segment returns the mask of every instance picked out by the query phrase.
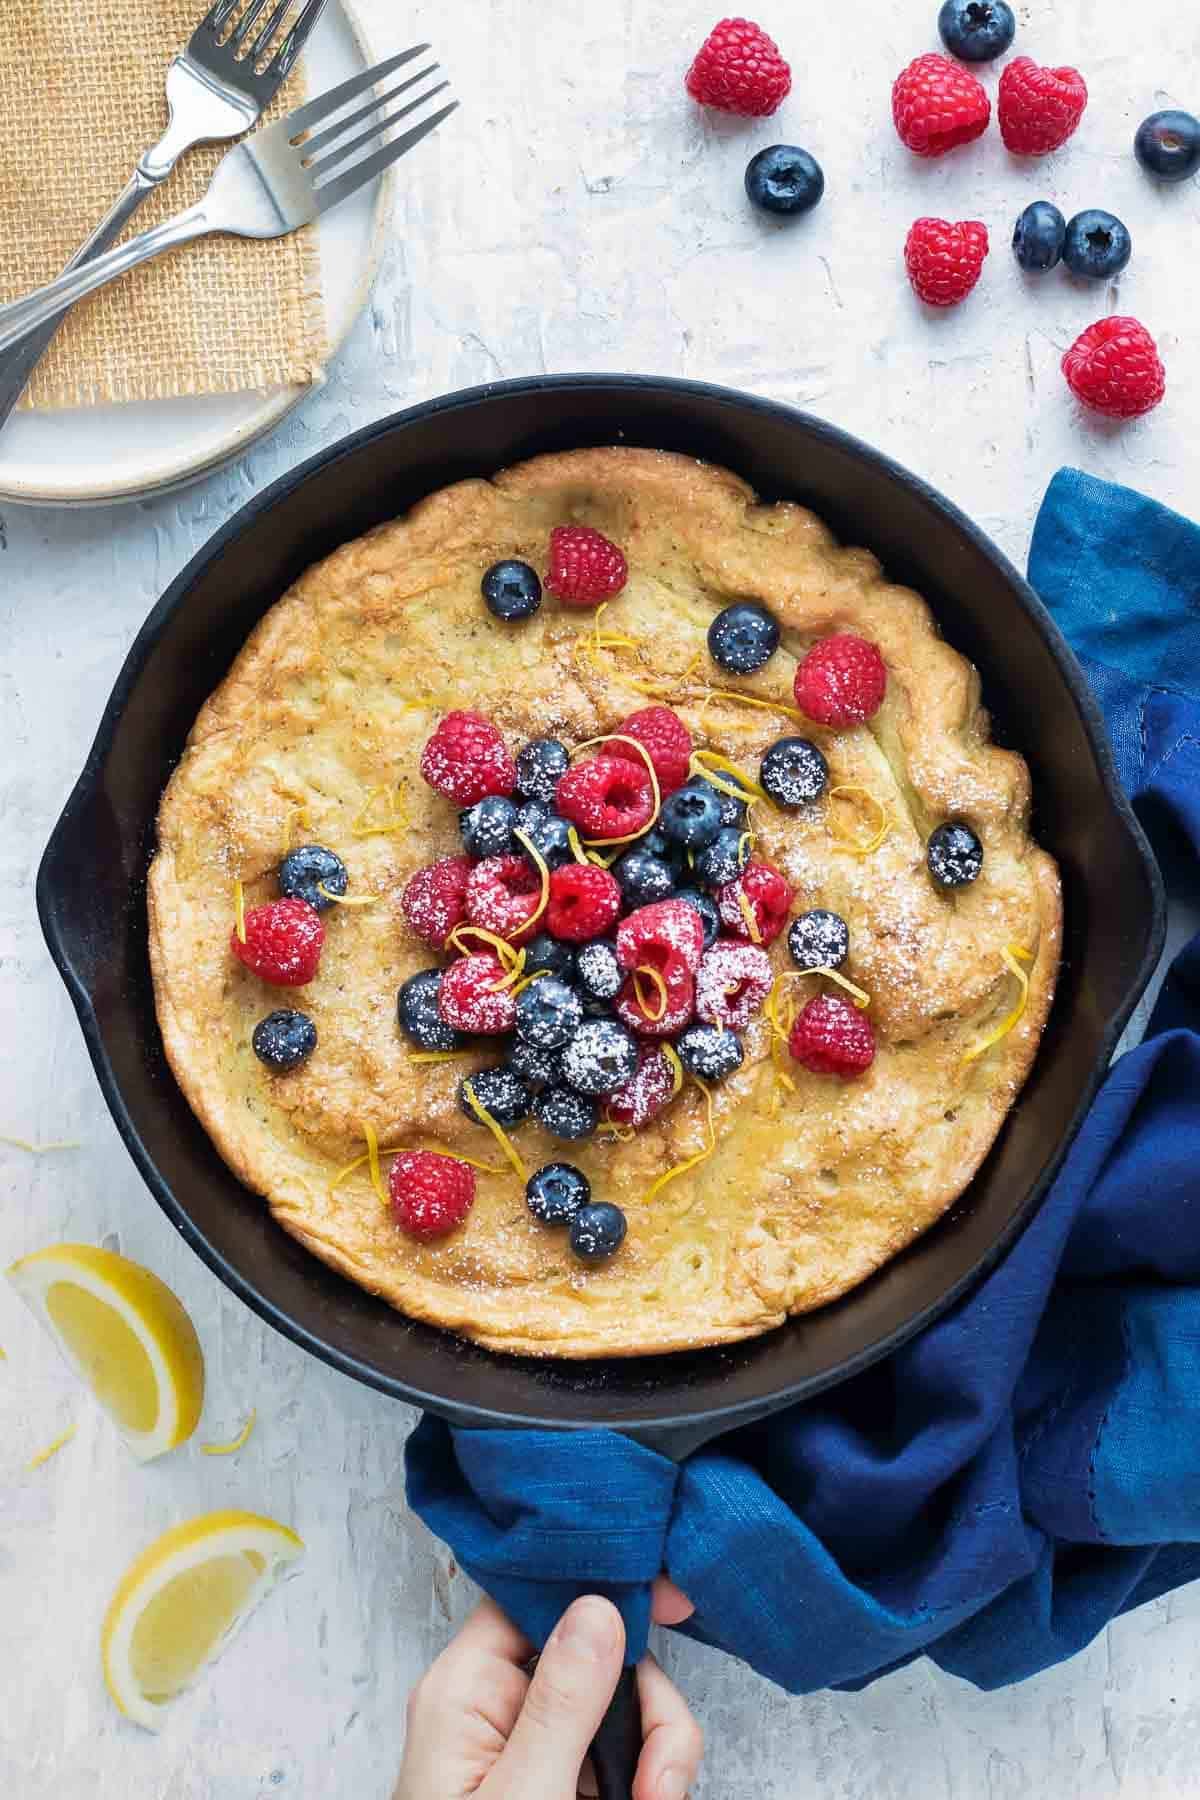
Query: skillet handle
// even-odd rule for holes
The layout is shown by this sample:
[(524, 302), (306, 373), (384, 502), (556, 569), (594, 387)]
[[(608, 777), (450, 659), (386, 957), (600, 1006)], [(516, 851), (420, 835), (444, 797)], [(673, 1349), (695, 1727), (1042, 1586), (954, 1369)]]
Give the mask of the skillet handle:
[(636, 1669), (627, 1667), (622, 1672), (619, 1684), (591, 1747), (591, 1759), (597, 1780), (599, 1800), (632, 1800), (632, 1788), (643, 1743), (643, 1728)]

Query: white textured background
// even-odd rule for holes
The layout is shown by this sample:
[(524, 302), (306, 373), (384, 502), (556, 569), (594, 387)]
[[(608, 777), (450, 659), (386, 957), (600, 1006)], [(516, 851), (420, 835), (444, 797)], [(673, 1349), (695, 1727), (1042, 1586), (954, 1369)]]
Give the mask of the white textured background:
[[(166, 583), (220, 523), (275, 475), (354, 428), (413, 400), (496, 377), (584, 368), (707, 377), (804, 405), (878, 444), (946, 490), (1022, 563), (1038, 498), (1055, 467), (1071, 461), (1195, 512), (1200, 458), (1194, 277), (1198, 188), (1158, 189), (1141, 177), (1128, 148), (1139, 117), (1161, 105), (1200, 105), (1194, 17), (1174, 0), (1066, 6), (1023, 5), (1018, 50), (1083, 69), (1093, 98), (1076, 139), (1055, 158), (1029, 167), (1007, 158), (995, 134), (931, 167), (911, 160), (890, 130), (888, 84), (904, 60), (934, 46), (935, 0), (893, 0), (806, 9), (774, 0), (761, 16), (793, 60), (796, 89), (779, 118), (764, 125), (707, 121), (683, 99), (681, 73), (714, 14), (696, 0), (622, 0), (617, 7), (453, 0), (404, 13), (375, 0), (363, 8), (380, 52), (429, 36), (450, 63), (467, 108), (405, 171), (392, 246), (373, 302), (328, 382), (274, 440), (182, 496), (86, 514), (6, 509), (0, 555), (0, 1133), (80, 1140), (81, 1150), (35, 1160), (0, 1145), (0, 1259), (66, 1236), (113, 1243), (159, 1270), (191, 1307), (207, 1349), (211, 1393), (201, 1438), (230, 1436), (253, 1404), (261, 1425), (238, 1459), (207, 1460), (193, 1447), (141, 1472), (68, 1380), (7, 1289), (0, 1294), (0, 1770), (0, 1793), (15, 1800), (385, 1800), (397, 1764), (404, 1692), (471, 1603), (467, 1585), (403, 1504), (399, 1452), (411, 1415), (303, 1357), (234, 1302), (181, 1244), (143, 1190), (108, 1120), (33, 915), (35, 867), (133, 633)], [(1200, 1795), (1200, 1593), (1192, 1589), (1121, 1622), (1076, 1661), (1010, 1693), (984, 1696), (920, 1664), (861, 1695), (790, 1700), (725, 1659), (682, 1642), (662, 1650), (706, 1724), (711, 1749), (697, 1800), (908, 1800), (1061, 1800)], [(97, 1627), (116, 1576), (147, 1539), (181, 1517), (230, 1502), (290, 1520), (309, 1543), (307, 1560), (155, 1742), (115, 1718), (98, 1678)], [(1087, 322), (1112, 309), (1138, 313), (1156, 334), (1169, 371), (1168, 402), (1146, 422), (1120, 428), (1079, 418), (1057, 370), (1060, 353)], [(1026, 283), (1006, 248), (1016, 211), (1040, 195), (1063, 206), (1108, 205), (1131, 225), (1135, 258), (1115, 292), (1056, 275)], [(949, 317), (923, 314), (905, 286), (898, 257), (907, 223), (921, 211), (986, 220), (994, 250), (976, 295)], [(782, 139), (804, 143), (826, 167), (827, 195), (818, 212), (789, 230), (762, 223), (742, 203), (741, 174), (751, 150)], [(79, 1436), (41, 1472), (24, 1472), (29, 1456), (72, 1421)]]

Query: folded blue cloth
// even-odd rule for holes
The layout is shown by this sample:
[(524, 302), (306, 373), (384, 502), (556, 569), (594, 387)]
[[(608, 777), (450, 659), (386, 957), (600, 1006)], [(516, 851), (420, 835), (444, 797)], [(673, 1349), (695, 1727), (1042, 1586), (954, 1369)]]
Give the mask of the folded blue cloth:
[[(721, 1439), (680, 1467), (614, 1433), (478, 1432), (425, 1418), (408, 1443), (409, 1499), (477, 1580), (540, 1642), (579, 1591), (601, 1590), (622, 1606), (633, 1656), (645, 1647), (651, 1578), (664, 1568), (697, 1604), (688, 1632), (739, 1657), (792, 1692), (859, 1686), (921, 1654), (986, 1689), (1021, 1679), (1078, 1651), (1113, 1617), (1200, 1573), (1200, 936), (1175, 961), (1143, 1044), (1117, 1061), (1045, 1204), (1002, 1265), (949, 1314), (885, 1362), (823, 1396)], [(1200, 530), (1135, 493), (1065, 470), (1051, 484), (1034, 531), (1029, 576), (1079, 652), (1107, 715), (1123, 780), (1179, 883), (1200, 884)]]

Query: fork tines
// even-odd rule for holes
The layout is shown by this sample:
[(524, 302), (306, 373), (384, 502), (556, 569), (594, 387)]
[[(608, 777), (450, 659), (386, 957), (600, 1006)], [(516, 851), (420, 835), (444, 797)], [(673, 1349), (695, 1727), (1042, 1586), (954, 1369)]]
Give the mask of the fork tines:
[[(449, 117), (460, 103), (453, 101), (433, 113), (426, 112), (405, 133), (389, 141), (387, 134), (406, 119), (424, 111), (435, 97), (448, 89), (449, 80), (434, 80), (441, 68), (435, 60), (408, 78), (371, 97), (366, 104), (326, 125), (327, 120), (406, 64), (430, 51), (430, 45), (418, 45), (393, 57), (295, 110), (287, 120), (290, 143), (299, 146), (302, 164), (313, 187), (320, 211), (332, 206), (400, 158)], [(317, 125), (325, 127), (310, 136), (304, 135)], [(408, 95), (401, 106), (392, 104)]]
[[(259, 24), (271, 0), (251, 0), (238, 15), (246, 0), (216, 0), (203, 25), (235, 61), (244, 59), (262, 73), (269, 71), (281, 81), (291, 69), (324, 9), (327, 0), (277, 0), (265, 23)], [(232, 20), (232, 29), (224, 35)]]

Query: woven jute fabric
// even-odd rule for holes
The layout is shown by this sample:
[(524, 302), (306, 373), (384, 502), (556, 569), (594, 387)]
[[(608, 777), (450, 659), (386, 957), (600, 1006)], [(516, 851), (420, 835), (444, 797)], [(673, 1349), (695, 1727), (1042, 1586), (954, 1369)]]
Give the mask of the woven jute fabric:
[[(5, 142), (0, 158), (0, 298), (11, 299), (54, 277), (121, 193), (140, 155), (165, 129), (164, 76), (169, 59), (186, 44), (207, 2), (201, 0), (9, 0), (0, 33), (0, 89), (5, 101)], [(23, 405), (51, 409), (235, 392), (317, 380), (327, 345), (316, 234), (311, 229), (268, 243), (208, 238), (136, 270), (77, 307), (37, 369)], [(143, 207), (128, 231), (137, 232), (198, 200), (226, 145), (194, 149)], [(272, 114), (295, 105), (303, 92), (303, 70), (295, 71)]]

